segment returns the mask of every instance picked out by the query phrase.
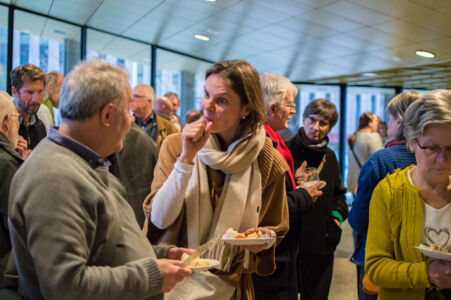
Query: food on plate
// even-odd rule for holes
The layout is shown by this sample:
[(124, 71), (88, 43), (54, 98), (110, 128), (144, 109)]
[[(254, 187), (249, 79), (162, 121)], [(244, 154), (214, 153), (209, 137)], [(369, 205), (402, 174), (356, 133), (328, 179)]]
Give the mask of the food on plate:
[(444, 253), (448, 253), (448, 250), (445, 249), (435, 244), (431, 244), (430, 246), (427, 246), (427, 249), (440, 252)]
[(267, 234), (260, 230), (261, 229), (254, 228), (246, 230), (244, 233), (240, 233), (236, 231), (232, 228), (230, 228), (224, 233), (223, 238), (226, 239), (249, 239), (264, 238), (268, 238)]
[[(197, 258), (193, 260), (193, 261), (186, 265), (186, 267), (202, 267), (209, 266), (211, 265), (209, 261), (207, 260), (202, 260), (198, 258)], [(188, 254), (184, 253), (183, 252), (181, 259), (181, 261), (185, 261), (189, 256)]]

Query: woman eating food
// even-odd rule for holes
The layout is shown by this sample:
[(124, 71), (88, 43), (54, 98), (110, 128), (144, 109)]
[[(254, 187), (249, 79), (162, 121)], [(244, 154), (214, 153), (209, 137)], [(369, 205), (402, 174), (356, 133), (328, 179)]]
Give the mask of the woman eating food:
[[(256, 229), (270, 237), (283, 236), (288, 230), (288, 211), (285, 190), (284, 173), (288, 170), (284, 160), (274, 148), (263, 127), (265, 111), (259, 77), (253, 66), (242, 60), (232, 60), (214, 64), (206, 73), (205, 93), (202, 99), (203, 118), (185, 126), (182, 133), (168, 136), (163, 143), (154, 175), (151, 193), (144, 203), (144, 207), (149, 225), (148, 235), (153, 242), (176, 244), (191, 248), (196, 248), (208, 241), (222, 235), (230, 228), (243, 232)], [(188, 280), (180, 282), (167, 297), (189, 299), (254, 299), (250, 273), (270, 274), (275, 270), (274, 253), (275, 243), (237, 246), (220, 241), (208, 253), (220, 262), (218, 270), (196, 274)]]

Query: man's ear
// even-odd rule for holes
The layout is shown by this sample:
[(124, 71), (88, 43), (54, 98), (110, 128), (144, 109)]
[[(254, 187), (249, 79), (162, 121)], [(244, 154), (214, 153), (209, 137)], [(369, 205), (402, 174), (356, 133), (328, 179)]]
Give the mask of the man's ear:
[(1, 128), (4, 133), (8, 133), (11, 127), (11, 122), (12, 114), (8, 114), (2, 121), (1, 126), (3, 128)]
[(112, 118), (115, 107), (111, 102), (109, 102), (101, 108), (99, 114), (100, 120), (103, 126), (107, 127), (111, 126)]
[(275, 115), (276, 113), (276, 105), (278, 104), (273, 103), (268, 107), (268, 111), (271, 115)]
[(19, 97), (18, 92), (15, 87), (11, 86), (11, 90), (12, 94), (14, 97), (18, 97), (18, 95)]

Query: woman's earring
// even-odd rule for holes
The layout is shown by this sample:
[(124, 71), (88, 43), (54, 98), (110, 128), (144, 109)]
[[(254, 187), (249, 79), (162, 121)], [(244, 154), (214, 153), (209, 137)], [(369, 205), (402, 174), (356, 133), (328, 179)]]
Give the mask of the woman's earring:
[(246, 116), (242, 116), (242, 119), (245, 120), (246, 118)]

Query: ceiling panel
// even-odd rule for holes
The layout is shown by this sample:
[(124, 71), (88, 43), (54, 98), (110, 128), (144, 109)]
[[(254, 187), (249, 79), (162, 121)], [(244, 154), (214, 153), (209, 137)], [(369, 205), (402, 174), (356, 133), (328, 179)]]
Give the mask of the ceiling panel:
[(386, 47), (394, 46), (398, 46), (406, 44), (411, 42), (406, 38), (401, 35), (397, 36), (397, 35), (390, 34), (370, 27), (362, 27), (362, 28), (348, 32), (348, 34), (356, 38), (360, 38), (373, 43)]
[(44, 14), (48, 13), (53, 2), (53, 0), (44, 0), (40, 1), (30, 0), (16, 0), (18, 1), (14, 1), (14, 4), (20, 7), (23, 7), (28, 9), (34, 11)]
[(322, 10), (315, 9), (297, 17), (301, 20), (304, 20), (310, 22), (310, 24), (315, 24), (315, 26), (319, 26), (328, 28), (340, 32), (344, 32), (356, 29), (363, 25), (359, 23), (345, 17), (341, 17), (334, 15)]
[(400, 20), (395, 20), (395, 21), (383, 23), (382, 24), (374, 25), (373, 27), (381, 31), (391, 34), (395, 36), (403, 37), (404, 39), (408, 39), (415, 42), (421, 42), (436, 39), (443, 35), (416, 25), (412, 22), (407, 22)]
[(302, 19), (298, 17), (292, 17), (282, 21), (277, 24), (280, 26), (292, 30), (298, 31), (300, 36), (306, 35), (316, 37), (322, 37), (334, 34), (339, 31), (320, 25), (315, 24), (307, 20)]
[(418, 13), (424, 10), (424, 6), (417, 3), (404, 0), (354, 0), (350, 0), (353, 4), (373, 10), (382, 14), (396, 18), (399, 18)]
[(339, 1), (321, 8), (323, 10), (332, 14), (342, 17), (347, 18), (364, 25), (370, 26), (378, 23), (385, 22), (392, 20), (393, 18), (387, 15), (381, 13), (375, 10), (363, 7), (358, 4), (345, 1)]
[[(297, 81), (362, 82), (369, 84), (393, 85), (402, 82), (411, 84), (422, 80), (427, 84), (449, 84), (450, 73), (438, 71), (439, 77), (428, 71), (426, 66), (451, 62), (451, 0), (233, 0), (210, 2), (198, 0), (18, 0), (12, 4), (37, 12), (135, 39), (213, 61), (242, 58), (251, 61), (258, 70), (279, 72)], [(26, 31), (58, 40), (79, 40), (79, 30), (44, 18), (17, 16), (15, 25)], [(96, 36), (88, 45), (132, 59), (143, 60), (147, 54), (141, 44), (132, 45), (110, 35)], [(430, 60), (418, 57), (414, 53), (418, 48), (436, 52), (437, 58)], [(179, 54), (177, 60), (164, 62), (176, 68), (177, 63), (194, 68), (198, 60), (186, 62)], [(388, 74), (371, 79), (361, 78), (360, 73), (367, 71), (375, 71), (379, 73), (388, 69)], [(206, 34), (211, 38), (207, 43), (193, 38), (194, 33)], [(415, 72), (420, 75), (415, 80), (406, 72)], [(391, 70), (404, 69), (395, 76)], [(175, 58), (167, 54), (168, 60)], [(3, 4), (10, 1), (0, 0)]]
[[(89, 18), (103, 2), (103, 0), (75, 0), (73, 1), (51, 1), (52, 5), (50, 10), (49, 15), (56, 17), (76, 23), (82, 25), (86, 24), (88, 22)], [(33, 2), (40, 3), (40, 1), (35, 1)]]

